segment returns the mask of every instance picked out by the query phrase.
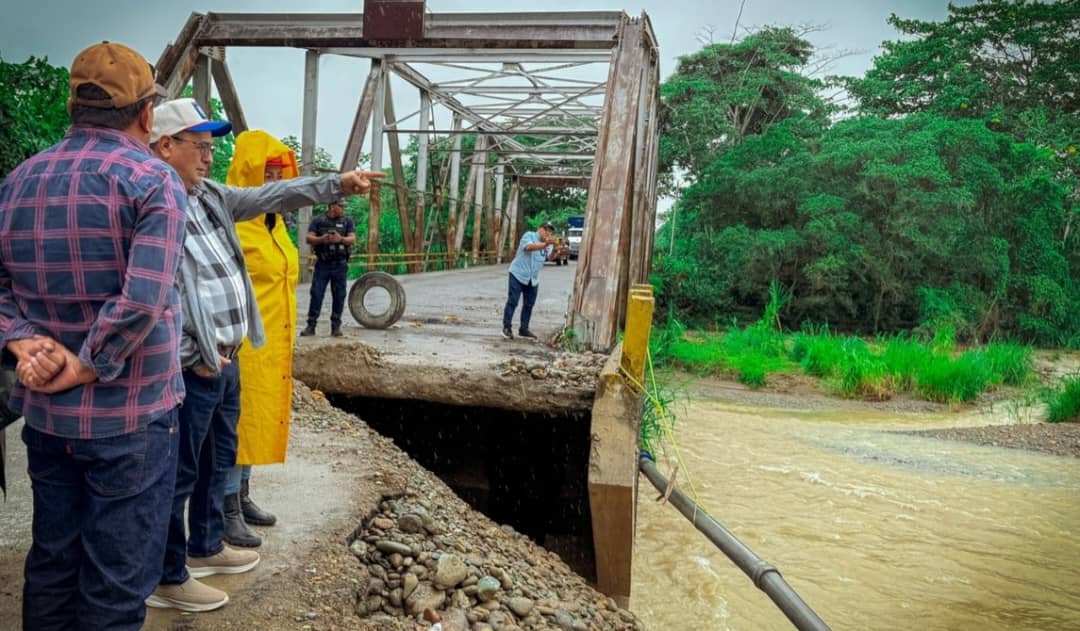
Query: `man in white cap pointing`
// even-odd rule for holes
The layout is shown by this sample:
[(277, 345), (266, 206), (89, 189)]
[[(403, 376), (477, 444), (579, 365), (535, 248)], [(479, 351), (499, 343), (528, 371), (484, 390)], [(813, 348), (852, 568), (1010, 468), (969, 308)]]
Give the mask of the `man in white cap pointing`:
[[(176, 482), (163, 571), (160, 584), (146, 604), (196, 612), (217, 609), (229, 600), (225, 593), (196, 580), (214, 574), (235, 574), (251, 570), (261, 560), (257, 552), (232, 548), (224, 544), (224, 492), (226, 480), (236, 461), (240, 389), (235, 353), (246, 337), (255, 349), (264, 343), (264, 333), (254, 293), (234, 224), (268, 213), (288, 212), (303, 206), (329, 202), (343, 195), (368, 193), (372, 179), (384, 174), (360, 171), (284, 180), (254, 188), (230, 187), (208, 179), (213, 159), (212, 138), (229, 133), (231, 125), (224, 121), (211, 121), (193, 99), (177, 99), (155, 107), (151, 146), (159, 157), (175, 169), (188, 192), (184, 255), (178, 273), (183, 314), (179, 356), (188, 397), (180, 411), (180, 443)], [(188, 502), (187, 536), (183, 516)]]

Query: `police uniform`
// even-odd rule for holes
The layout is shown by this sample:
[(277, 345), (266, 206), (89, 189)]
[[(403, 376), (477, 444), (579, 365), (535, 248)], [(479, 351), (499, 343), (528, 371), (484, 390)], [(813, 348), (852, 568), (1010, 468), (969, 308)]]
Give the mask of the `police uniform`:
[[(348, 270), (348, 261), (351, 251), (351, 246), (344, 243), (320, 243), (312, 247), (317, 258), (311, 288), (307, 325), (309, 330), (313, 332), (320, 314), (326, 287), (329, 283), (332, 296), (332, 309), (331, 318), (332, 332), (339, 332), (346, 294), (346, 286)], [(315, 218), (310, 224), (308, 232), (320, 237), (333, 232), (345, 237), (355, 233), (354, 221), (347, 216), (332, 218), (324, 214)]]

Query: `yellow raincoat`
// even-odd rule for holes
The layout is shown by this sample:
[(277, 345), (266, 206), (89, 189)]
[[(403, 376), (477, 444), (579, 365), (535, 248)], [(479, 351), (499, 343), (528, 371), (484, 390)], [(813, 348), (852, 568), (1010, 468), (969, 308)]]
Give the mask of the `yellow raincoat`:
[[(237, 456), (237, 465), (259, 465), (285, 462), (291, 413), (293, 349), (297, 314), (296, 293), (299, 272), (298, 251), (290, 239), (283, 219), (279, 215), (272, 230), (267, 229), (265, 214), (236, 224), (236, 226), (266, 334), (266, 344), (254, 350), (246, 339), (238, 353), (241, 390), (241, 404), (238, 428), (239, 442)], [(264, 182), (265, 164), (268, 159), (279, 156), (283, 161), (283, 178), (295, 178), (299, 173), (296, 156), (288, 147), (266, 132), (252, 129), (237, 136), (234, 155), (226, 180), (227, 185), (242, 187), (261, 186)]]

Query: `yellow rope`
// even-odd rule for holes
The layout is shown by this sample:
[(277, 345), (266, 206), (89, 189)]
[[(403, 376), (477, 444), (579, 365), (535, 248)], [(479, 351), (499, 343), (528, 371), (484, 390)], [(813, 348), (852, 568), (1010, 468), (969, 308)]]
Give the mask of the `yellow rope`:
[(646, 356), (649, 375), (652, 381), (652, 391), (648, 390), (644, 385), (622, 367), (620, 367), (621, 371), (634, 387), (644, 395), (657, 412), (660, 419), (660, 424), (663, 435), (671, 446), (679, 469), (685, 472), (691, 494), (695, 503), (695, 511), (701, 503), (691, 474), (683, 459), (674, 434), (673, 425), (667, 415), (663, 405), (654, 394), (657, 389), (650, 350), (646, 349)]

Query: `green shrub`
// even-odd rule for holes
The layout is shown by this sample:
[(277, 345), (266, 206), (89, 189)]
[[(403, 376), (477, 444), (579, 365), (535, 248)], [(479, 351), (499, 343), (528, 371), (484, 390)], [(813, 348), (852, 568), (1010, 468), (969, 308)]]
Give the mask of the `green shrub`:
[(760, 356), (752, 355), (744, 355), (737, 358), (733, 363), (732, 367), (736, 372), (740, 382), (752, 388), (758, 388), (766, 385), (766, 368), (765, 363)]
[(800, 362), (805, 372), (811, 375), (825, 378), (836, 375), (837, 369), (844, 360), (845, 349), (843, 343), (843, 339), (826, 333), (819, 336), (813, 336), (800, 334), (801, 339), (797, 341), (795, 345), (802, 345), (801, 350), (796, 354), (801, 356)]
[(959, 403), (972, 401), (991, 384), (991, 374), (986, 359), (979, 352), (968, 352), (955, 359), (945, 355), (935, 355), (918, 373), (916, 390), (919, 395), (929, 400), (944, 403)]
[(1080, 374), (1065, 379), (1058, 388), (1047, 390), (1044, 395), (1044, 400), (1047, 405), (1046, 421), (1051, 423), (1066, 422), (1080, 422)]
[(1027, 346), (1011, 343), (991, 343), (977, 352), (982, 353), (995, 380), (1010, 386), (1022, 386), (1029, 382), (1034, 375), (1032, 365), (1032, 349)]
[(838, 389), (844, 396), (880, 400), (890, 399), (894, 394), (892, 385), (893, 381), (881, 358), (870, 353), (863, 342), (857, 338), (848, 338), (844, 343), (844, 359), (837, 369), (838, 379)]
[(933, 356), (933, 351), (929, 346), (919, 340), (900, 335), (880, 341), (883, 346), (882, 356), (883, 362), (897, 389), (905, 391), (912, 389), (915, 385), (920, 369), (930, 362)]

